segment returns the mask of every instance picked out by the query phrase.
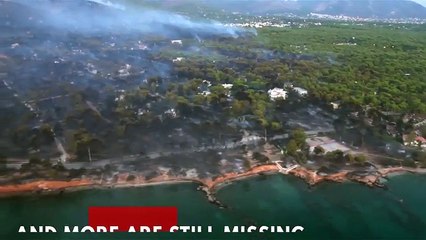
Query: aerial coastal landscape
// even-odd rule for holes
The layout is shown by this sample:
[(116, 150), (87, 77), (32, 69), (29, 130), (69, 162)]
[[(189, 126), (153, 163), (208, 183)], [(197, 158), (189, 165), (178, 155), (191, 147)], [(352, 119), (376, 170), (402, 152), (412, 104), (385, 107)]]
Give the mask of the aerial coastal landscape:
[[(108, 191), (133, 194), (140, 187), (164, 189), (166, 196), (168, 187), (179, 189), (190, 185), (201, 194), (210, 207), (232, 211), (234, 207), (228, 189), (244, 192), (244, 185), (263, 179), (273, 179), (270, 185), (278, 188), (282, 178), (284, 188), (300, 188), (317, 193), (331, 184), (343, 183), (341, 188), (355, 191), (388, 192), (401, 208), (410, 203), (403, 195), (392, 195), (396, 179), (423, 179), (426, 171), (426, 8), (414, 2), (396, 0), (388, 4), (376, 0), (365, 1), (271, 1), (267, 4), (256, 0), (243, 4), (239, 1), (171, 1), (95, 0), (57, 1), (0, 0), (0, 201), (31, 198), (71, 198), (77, 194), (84, 196), (88, 192)], [(369, 11), (362, 10), (363, 2), (369, 3)], [(426, 194), (419, 192), (420, 198), (426, 200)], [(420, 215), (415, 221), (426, 222)]]

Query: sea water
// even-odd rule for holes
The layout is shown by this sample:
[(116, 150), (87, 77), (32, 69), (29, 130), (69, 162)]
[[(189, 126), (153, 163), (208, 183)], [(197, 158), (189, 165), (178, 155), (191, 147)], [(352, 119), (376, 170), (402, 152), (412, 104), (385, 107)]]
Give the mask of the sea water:
[[(217, 198), (227, 207), (223, 209), (208, 202), (203, 192), (196, 191), (197, 185), (190, 183), (151, 186), (136, 188), (128, 188), (101, 190), (97, 189), (66, 193), (61, 195), (41, 196), (28, 196), (0, 199), (0, 239), (10, 240), (19, 239), (192, 239), (426, 239), (426, 175), (413, 175), (406, 174), (392, 177), (387, 182), (388, 190), (367, 187), (356, 183), (324, 183), (314, 187), (307, 186), (303, 181), (291, 176), (276, 175), (268, 176), (261, 176), (235, 182), (217, 191)], [(182, 234), (128, 233), (79, 234), (61, 233), (62, 226), (87, 225), (87, 210), (88, 206), (177, 206), (179, 225), (212, 226), (213, 233)], [(224, 226), (266, 226), (303, 226), (305, 231), (294, 233), (247, 233), (241, 234), (223, 233)], [(59, 229), (58, 233), (40, 234), (23, 234), (18, 231), (20, 225), (49, 225)]]

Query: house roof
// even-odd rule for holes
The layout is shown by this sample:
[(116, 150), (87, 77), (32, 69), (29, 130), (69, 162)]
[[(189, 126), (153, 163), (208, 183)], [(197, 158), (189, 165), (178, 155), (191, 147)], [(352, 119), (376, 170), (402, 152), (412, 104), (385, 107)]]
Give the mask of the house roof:
[(340, 150), (343, 152), (347, 152), (351, 150), (351, 149), (340, 143), (335, 140), (328, 137), (314, 137), (306, 139), (306, 142), (310, 148), (315, 148), (313, 147), (321, 146), (325, 151), (326, 152), (331, 152), (336, 150)]
[(421, 136), (417, 136), (415, 139), (417, 142), (426, 143), (426, 139), (425, 138)]

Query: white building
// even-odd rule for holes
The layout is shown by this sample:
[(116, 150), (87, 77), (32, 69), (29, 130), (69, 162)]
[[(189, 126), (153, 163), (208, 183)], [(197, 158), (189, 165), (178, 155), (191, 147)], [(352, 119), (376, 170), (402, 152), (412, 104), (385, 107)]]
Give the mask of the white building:
[(340, 103), (336, 102), (331, 102), (330, 104), (334, 110), (336, 110), (340, 108)]
[(130, 66), (130, 64), (126, 64), (126, 65), (121, 67), (118, 71), (119, 75), (119, 77), (126, 77), (130, 75), (131, 64)]
[(182, 40), (171, 40), (171, 44), (183, 45), (181, 44), (183, 44)]
[(200, 95), (207, 96), (211, 94), (211, 92), (209, 91), (204, 91), (198, 94)]
[(278, 99), (283, 99), (284, 101), (287, 97), (287, 91), (286, 91), (281, 88), (276, 88), (268, 90), (268, 93), (271, 100), (274, 101)]
[(212, 86), (211, 82), (207, 80), (203, 80), (203, 84), (208, 85), (206, 86), (211, 87)]
[(308, 93), (309, 92), (305, 89), (298, 87), (294, 87), (293, 90), (299, 94), (301, 96), (306, 96)]
[(319, 147), (323, 148), (325, 153), (330, 152), (332, 152), (338, 150), (342, 151), (344, 153), (349, 153), (351, 149), (335, 140), (328, 137), (312, 137), (306, 139), (306, 142), (309, 147), (309, 151), (311, 154), (314, 153), (315, 147)]
[(174, 62), (180, 62), (185, 58), (181, 57), (178, 57), (172, 60)]
[(226, 89), (231, 89), (233, 86), (233, 84), (222, 84), (222, 86)]
[(171, 118), (176, 118), (177, 116), (177, 114), (174, 108), (172, 108), (164, 112), (165, 115)]

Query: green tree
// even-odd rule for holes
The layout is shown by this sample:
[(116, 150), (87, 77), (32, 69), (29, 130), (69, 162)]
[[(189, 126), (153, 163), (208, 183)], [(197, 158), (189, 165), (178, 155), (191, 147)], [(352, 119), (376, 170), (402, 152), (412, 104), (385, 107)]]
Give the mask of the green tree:
[(2, 171), (7, 170), (7, 164), (6, 166), (7, 161), (7, 157), (1, 154), (0, 155), (0, 172), (4, 172)]
[(426, 167), (426, 152), (422, 151), (418, 151), (420, 150), (413, 152), (412, 156), (413, 160), (418, 162), (420, 163), (422, 167)]
[(246, 169), (250, 169), (251, 167), (251, 163), (249, 159), (245, 159), (243, 162), (243, 164), (245, 168)]
[(365, 163), (367, 160), (366, 156), (362, 154), (358, 154), (360, 155), (357, 155), (354, 157), (354, 161), (358, 163)]
[(76, 155), (79, 159), (88, 159), (89, 155), (89, 151), (90, 149), (90, 154), (93, 155), (98, 153), (102, 150), (103, 146), (103, 142), (84, 129), (81, 129), (73, 133), (71, 145), (72, 145), (72, 150)]
[(31, 165), (35, 165), (40, 164), (42, 163), (42, 159), (38, 157), (34, 156), (32, 156), (29, 158), (29, 162)]
[(307, 162), (307, 158), (305, 154), (303, 152), (299, 151), (295, 153), (297, 154), (294, 156), (297, 162), (302, 164)]
[(345, 160), (346, 161), (351, 163), (355, 162), (355, 156), (349, 153), (344, 156)]
[(206, 102), (206, 97), (202, 95), (195, 95), (192, 100), (192, 102), (196, 105), (204, 105)]
[(262, 154), (258, 152), (254, 152), (253, 154), (253, 158), (261, 162), (265, 163), (269, 161), (269, 158), (263, 154)]
[(336, 150), (332, 152), (328, 152), (325, 154), (325, 158), (330, 161), (341, 162), (344, 160), (344, 153), (340, 150)]
[(317, 155), (321, 155), (325, 153), (325, 149), (324, 148), (320, 146), (316, 146), (314, 149), (314, 153)]
[(294, 140), (298, 148), (301, 149), (306, 145), (306, 140), (307, 136), (303, 129), (298, 128), (298, 129), (293, 130), (290, 137), (293, 141)]
[(189, 100), (184, 97), (180, 96), (177, 99), (177, 105), (176, 107), (179, 112), (183, 115), (187, 116), (191, 114), (192, 110), (191, 104), (190, 104)]
[(293, 139), (291, 139), (288, 143), (286, 149), (286, 151), (289, 156), (294, 156), (292, 157), (296, 156), (296, 154), (299, 149), (299, 148), (296, 141)]
[(270, 128), (275, 131), (283, 129), (282, 128), (282, 126), (280, 122), (274, 121), (270, 123)]
[(247, 101), (234, 100), (232, 104), (231, 111), (232, 115), (236, 117), (239, 116), (246, 114), (250, 108), (249, 102)]
[(136, 178), (136, 176), (134, 175), (128, 175), (127, 179), (125, 180), (128, 182), (134, 181)]
[(420, 132), (423, 137), (426, 138), (426, 124), (422, 125), (420, 128)]
[(413, 131), (414, 132), (410, 132), (407, 136), (405, 141), (410, 143), (415, 141), (416, 135), (417, 134)]
[(48, 124), (42, 124), (39, 131), (40, 136), (39, 136), (41, 144), (49, 144), (53, 143), (54, 139), (54, 134), (52, 130), (52, 127)]

